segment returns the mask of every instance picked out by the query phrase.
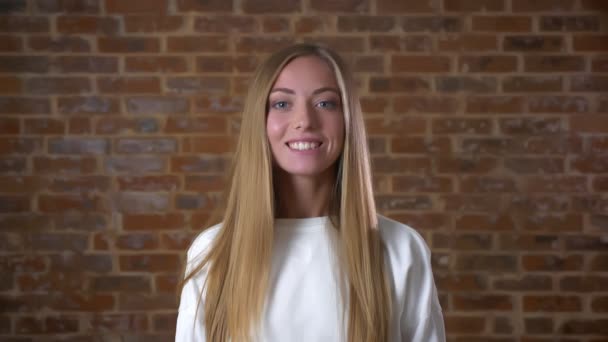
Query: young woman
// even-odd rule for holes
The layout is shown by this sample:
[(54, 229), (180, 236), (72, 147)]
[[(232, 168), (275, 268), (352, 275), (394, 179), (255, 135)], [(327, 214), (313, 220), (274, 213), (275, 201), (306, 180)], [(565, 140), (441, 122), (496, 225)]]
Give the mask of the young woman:
[(430, 253), (422, 238), (412, 228), (377, 214), (373, 197), (368, 147), (361, 110), (353, 81), (341, 58), (329, 49), (314, 45), (302, 44), (289, 47), (274, 54), (258, 68), (252, 80), (244, 108), (241, 129), (225, 204), (222, 209), (222, 222), (203, 231), (189, 247), (176, 330), (176, 341), (367, 341), (445, 341), (443, 320), (430, 265)]

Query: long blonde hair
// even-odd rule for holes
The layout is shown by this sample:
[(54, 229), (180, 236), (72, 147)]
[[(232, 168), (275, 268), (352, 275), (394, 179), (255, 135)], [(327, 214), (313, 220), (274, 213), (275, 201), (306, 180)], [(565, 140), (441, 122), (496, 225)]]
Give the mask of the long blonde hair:
[(357, 342), (387, 341), (391, 314), (391, 292), (383, 258), (383, 247), (380, 237), (372, 188), (369, 153), (362, 114), (354, 83), (342, 59), (329, 49), (314, 44), (298, 44), (286, 48), (270, 56), (256, 71), (251, 82), (244, 106), (240, 133), (224, 203), (221, 208), (223, 223), (205, 258), (185, 276), (182, 286), (208, 265), (206, 283), (200, 295), (204, 297), (204, 317), (207, 341), (249, 341), (260, 322), (269, 286), (275, 213), (275, 196), (273, 188), (272, 156), (266, 134), (266, 112), (268, 95), (279, 73), (287, 63), (300, 56), (319, 56), (332, 68), (341, 90), (345, 127), (344, 149), (338, 161), (335, 189), (330, 208), (330, 216), (338, 232), (338, 254), (345, 285), (341, 292), (348, 298), (345, 310), (348, 314), (348, 341)]

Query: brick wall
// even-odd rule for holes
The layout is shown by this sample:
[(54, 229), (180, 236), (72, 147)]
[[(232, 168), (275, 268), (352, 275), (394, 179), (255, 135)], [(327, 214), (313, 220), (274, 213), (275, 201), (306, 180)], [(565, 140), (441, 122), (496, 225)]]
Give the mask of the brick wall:
[(238, 117), (250, 72), (268, 52), (294, 41), (320, 41), (342, 52), (355, 67), (368, 126), (380, 211), (419, 229), (433, 250), (434, 269), (451, 341), (605, 341), (608, 331), (608, 73), (607, 1), (597, 0), (290, 0), (7, 0), (0, 3), (0, 338), (5, 341), (81, 341), (97, 335), (99, 341), (166, 341), (172, 339), (177, 305), (174, 291), (185, 249), (200, 229), (217, 199), (239, 127)]

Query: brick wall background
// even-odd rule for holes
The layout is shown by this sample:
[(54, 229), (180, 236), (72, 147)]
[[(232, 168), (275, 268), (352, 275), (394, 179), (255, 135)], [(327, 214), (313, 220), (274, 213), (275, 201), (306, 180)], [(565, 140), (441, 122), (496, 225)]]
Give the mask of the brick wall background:
[(238, 117), (250, 72), (269, 51), (294, 41), (321, 41), (342, 52), (355, 67), (371, 141), (379, 210), (420, 230), (433, 250), (434, 270), (441, 297), (450, 341), (606, 341), (608, 331), (608, 73), (607, 1), (593, 0), (107, 0), (3, 0), (0, 9), (0, 341), (169, 341), (173, 336), (177, 304), (174, 291), (185, 249), (200, 230), (218, 197), (239, 127)]

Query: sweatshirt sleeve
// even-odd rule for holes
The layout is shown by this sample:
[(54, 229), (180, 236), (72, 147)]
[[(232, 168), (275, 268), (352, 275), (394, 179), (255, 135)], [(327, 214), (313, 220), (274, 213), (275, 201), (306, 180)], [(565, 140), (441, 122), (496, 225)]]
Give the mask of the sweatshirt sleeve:
[(420, 342), (444, 342), (446, 339), (442, 310), (438, 298), (436, 287), (434, 282), (430, 259), (430, 252), (426, 244), (422, 238), (418, 233), (414, 232), (414, 236), (411, 242), (412, 263), (408, 274), (406, 283), (404, 308), (401, 317), (401, 333), (403, 341)]
[[(200, 272), (185, 283), (181, 293), (176, 325), (175, 342), (205, 342), (206, 340), (204, 321), (204, 297), (200, 296), (205, 280), (207, 272), (207, 265)], [(205, 256), (213, 238), (217, 232), (217, 227), (212, 227), (201, 233), (193, 242), (188, 251), (186, 268), (184, 276), (199, 264)]]

